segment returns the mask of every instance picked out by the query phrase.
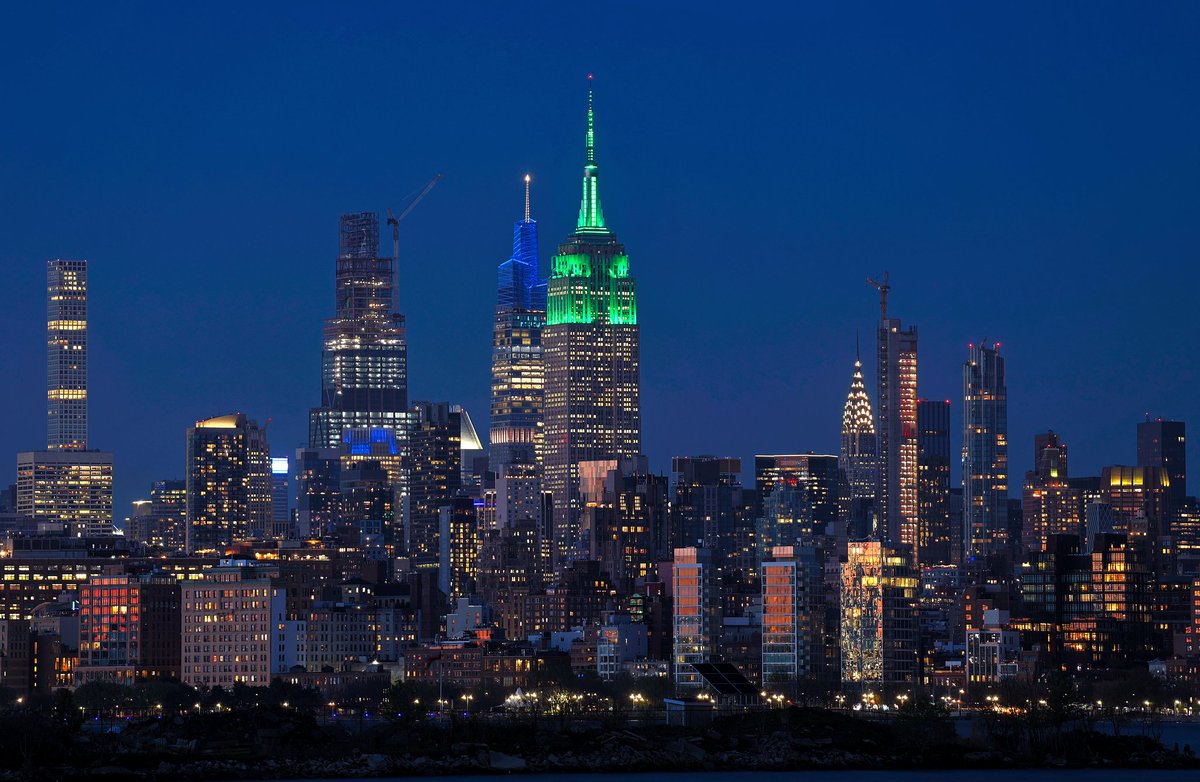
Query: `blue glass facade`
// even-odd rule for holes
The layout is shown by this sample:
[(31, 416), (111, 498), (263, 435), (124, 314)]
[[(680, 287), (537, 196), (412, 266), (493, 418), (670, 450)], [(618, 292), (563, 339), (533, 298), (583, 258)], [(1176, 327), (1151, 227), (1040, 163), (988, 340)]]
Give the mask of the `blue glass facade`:
[(524, 219), (514, 222), (512, 257), (499, 265), (497, 304), (494, 323), (493, 338), (490, 470), (500, 476), (507, 475), (514, 466), (517, 473), (528, 474), (535, 473), (541, 462), (543, 391), (542, 333), (546, 317), (546, 284), (539, 274), (537, 222), (530, 217), (528, 179), (526, 177), (526, 209)]

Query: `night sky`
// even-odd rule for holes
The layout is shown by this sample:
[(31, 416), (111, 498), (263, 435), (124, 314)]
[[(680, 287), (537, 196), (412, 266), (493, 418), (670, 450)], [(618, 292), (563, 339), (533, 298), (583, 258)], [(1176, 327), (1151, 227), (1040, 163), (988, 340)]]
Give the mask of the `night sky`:
[[(57, 256), (90, 260), (91, 446), (115, 452), (117, 517), (159, 477), (183, 477), (184, 431), (196, 419), (239, 410), (269, 424), (274, 453), (285, 454), (307, 439), (307, 410), (318, 402), (321, 324), (331, 313), (339, 214), (388, 208), (440, 171), (445, 178), (403, 225), (401, 302), (409, 322), (411, 398), (459, 401), (486, 432), (496, 265), (509, 255), (512, 221), (521, 214), (521, 176), (532, 171), (544, 263), (575, 223), (582, 163), (586, 73), (595, 72), (598, 157), (605, 216), (628, 250), (641, 301), (644, 444), (655, 468), (668, 471), (672, 454), (835, 451), (859, 328), (874, 402), (873, 335), (879, 300), (864, 278), (891, 271), (891, 313), (920, 327), (920, 395), (951, 400), (961, 422), (961, 367), (969, 341), (1000, 340), (1008, 361), (1012, 494), (1031, 463), (1032, 434), (1049, 427), (1065, 435), (1076, 476), (1134, 459), (1134, 425), (1146, 413), (1188, 421), (1200, 442), (1196, 261), (1200, 244), (1200, 5), (1193, 3), (899, 4), (767, 12), (746, 4), (608, 2), (561, 5), (357, 3), (204, 6), (122, 4), (119, 16), (99, 5), (9, 4), (0, 17), (0, 261), (3, 265), (0, 458), (45, 446), (45, 259)], [(1200, 449), (1190, 447), (1194, 484)]]

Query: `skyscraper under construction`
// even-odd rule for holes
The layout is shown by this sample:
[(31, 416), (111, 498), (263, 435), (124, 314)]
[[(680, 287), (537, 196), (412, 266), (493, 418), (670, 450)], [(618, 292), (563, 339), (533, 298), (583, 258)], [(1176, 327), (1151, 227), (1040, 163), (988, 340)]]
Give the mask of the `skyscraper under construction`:
[(636, 286), (625, 250), (608, 227), (601, 206), (594, 141), (594, 111), (589, 80), (585, 162), (581, 203), (576, 230), (558, 247), (548, 284), (546, 326), (542, 336), (545, 361), (545, 411), (544, 482), (554, 504), (554, 554), (559, 565), (574, 558), (579, 541), (580, 506), (577, 468), (581, 461), (629, 458), (641, 452), (639, 328), (637, 324)]
[(396, 310), (395, 258), (380, 257), (378, 216), (371, 212), (342, 215), (340, 226), (340, 246), (335, 275), (335, 313), (325, 324), (320, 406), (310, 410), (309, 447), (314, 448), (338, 448), (347, 429), (387, 428), (393, 430), (402, 447), (407, 442), (409, 423), (407, 376), (407, 351), (404, 316)]

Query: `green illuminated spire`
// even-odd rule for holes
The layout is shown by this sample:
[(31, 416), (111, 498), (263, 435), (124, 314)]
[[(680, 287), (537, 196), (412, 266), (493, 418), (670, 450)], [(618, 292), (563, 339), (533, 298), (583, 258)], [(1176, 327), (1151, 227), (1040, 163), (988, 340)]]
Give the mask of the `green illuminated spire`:
[(579, 232), (607, 232), (599, 197), (598, 187), (597, 166), (595, 162), (594, 135), (594, 117), (592, 87), (592, 75), (588, 74), (588, 101), (586, 147), (586, 162), (584, 172), (581, 204), (577, 227)]

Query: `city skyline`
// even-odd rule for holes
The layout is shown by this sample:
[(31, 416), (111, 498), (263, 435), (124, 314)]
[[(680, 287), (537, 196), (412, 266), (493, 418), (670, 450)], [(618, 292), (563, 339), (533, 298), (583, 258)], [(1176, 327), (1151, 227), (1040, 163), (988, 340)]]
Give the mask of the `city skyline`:
[(0, 322), (8, 331), (0, 392), (12, 477), (0, 476), (0, 718), (15, 726), (0, 772), (169, 778), (667, 769), (739, 774), (757, 769), (1107, 769), (1200, 769), (1200, 500), (1195, 437), (1200, 405), (1193, 284), (1200, 233), (1199, 5), (1109, 6), (790, 8), (649, 4), (404, 7), (369, 1), (351, 6), (146, 8), (135, 14), (22, 7), (0, 31), (0, 64), (16, 56), (0, 97), (16, 119), (0, 125)]
[[(401, 231), (400, 311), (407, 316), (412, 353), (410, 399), (445, 399), (465, 405), (484, 429), (489, 396), (487, 370), (496, 263), (504, 257), (520, 178), (530, 171), (538, 185), (539, 222), (553, 239), (567, 234), (576, 202), (580, 83), (593, 68), (611, 125), (604, 130), (609, 217), (634, 249), (643, 311), (650, 314), (642, 349), (644, 442), (654, 471), (667, 473), (671, 456), (704, 453), (735, 456), (803, 451), (835, 453), (854, 330), (873, 324), (873, 295), (862, 278), (891, 271), (895, 312), (921, 329), (921, 397), (953, 399), (952, 419), (961, 420), (959, 365), (962, 348), (980, 334), (1003, 341), (1010, 364), (1010, 442), (1023, 443), (1036, 432), (1054, 428), (1072, 443), (1072, 473), (1096, 474), (1102, 465), (1134, 462), (1132, 426), (1144, 416), (1196, 420), (1195, 369), (1170, 357), (1186, 355), (1186, 312), (1179, 286), (1133, 282), (1105, 266), (1154, 256), (1167, 279), (1185, 263), (1192, 231), (1161, 210), (1151, 224), (1170, 232), (1174, 245), (1150, 238), (1145, 212), (1113, 210), (1153, 195), (1185, 215), (1196, 201), (1190, 158), (1167, 170), (1124, 128), (1087, 136), (1093, 148), (1118, 142), (1139, 165), (1105, 170), (1125, 184), (1102, 186), (1092, 205), (1066, 198), (1090, 218), (1042, 243), (1028, 237), (1032, 223), (1058, 213), (1039, 202), (991, 219), (989, 231), (967, 232), (983, 266), (998, 262), (994, 236), (1025, 233), (1027, 242), (1003, 245), (1010, 258), (990, 303), (971, 299), (973, 274), (956, 280), (956, 218), (978, 221), (993, 197), (971, 190), (967, 212), (948, 210), (907, 167), (885, 168), (913, 192), (926, 194), (927, 220), (901, 204), (896, 190), (881, 204), (866, 186), (856, 196), (874, 204), (862, 230), (826, 232), (795, 245), (764, 238), (777, 216), (779, 181), (725, 124), (712, 120), (722, 142), (705, 170), (749, 161), (747, 178), (716, 177), (727, 189), (701, 188), (683, 170), (700, 150), (695, 145), (675, 149), (677, 130), (665, 123), (699, 116), (684, 105), (702, 89), (703, 77), (671, 82), (681, 92), (661, 106), (649, 98), (668, 81), (664, 60), (642, 78), (627, 65), (592, 52), (576, 71), (543, 78), (537, 97), (500, 110), (511, 119), (535, 105), (543, 134), (521, 143), (508, 131), (461, 156), (375, 152), (368, 175), (343, 177), (292, 216), (276, 157), (252, 170), (265, 181), (250, 189), (265, 200), (255, 234), (192, 236), (181, 217), (153, 224), (167, 183), (113, 172), (103, 156), (85, 165), (79, 193), (67, 199), (54, 175), (29, 183), (28, 162), (13, 166), (13, 184), (49, 215), (104, 183), (116, 188), (126, 221), (146, 222), (144, 234), (102, 226), (92, 214), (46, 222), (8, 193), (3, 260), (15, 278), (5, 293), (5, 325), (16, 335), (9, 366), (20, 381), (4, 396), (7, 407), (24, 412), (2, 441), (11, 454), (41, 446), (44, 345), (36, 335), (47, 258), (89, 259), (92, 441), (115, 453), (116, 517), (127, 515), (130, 499), (148, 497), (152, 480), (183, 477), (183, 432), (195, 421), (236, 410), (270, 424), (273, 454), (291, 454), (303, 441), (319, 369), (320, 319), (328, 317), (328, 269), (335, 221), (342, 213), (366, 209), (380, 213), (437, 171), (448, 177)], [(864, 173), (844, 146), (824, 170), (811, 158), (800, 197), (785, 204), (809, 231), (816, 219), (863, 217), (848, 195), (835, 192), (834, 207), (814, 203), (834, 172)], [(184, 177), (187, 212), (207, 225), (231, 217), (194, 178)], [(740, 274), (715, 277), (714, 258), (744, 250), (762, 261)], [(27, 130), (7, 130), (10, 147), (55, 170)], [(1113, 111), (1094, 91), (1104, 82), (1073, 72), (1070, 82), (1095, 111)], [(687, 356), (701, 343), (722, 360), (715, 384)], [(1080, 174), (1084, 161), (1045, 141), (1066, 158), (1052, 167), (1062, 188)], [(729, 210), (728, 222), (762, 224), (761, 232), (734, 233), (696, 208)], [(1031, 463), (1024, 447), (1011, 454), (1009, 496)], [(1168, 146), (1195, 127), (1193, 115), (1165, 124)], [(839, 150), (817, 121), (804, 132), (826, 154)], [(891, 128), (872, 112), (870, 127), (912, 143), (912, 125)], [(696, 281), (680, 290), (676, 280), (680, 263), (696, 263)], [(958, 160), (990, 165), (985, 151), (953, 147)], [(706, 312), (745, 312), (744, 319), (715, 328)], [(1032, 188), (1004, 178), (1005, 194), (1035, 201)], [(776, 154), (789, 147), (769, 128), (756, 130)], [(915, 166), (926, 147), (913, 143), (901, 160)], [(469, 213), (471, 237), (446, 233)], [(829, 101), (809, 100), (806, 111), (829, 117)], [(1147, 53), (1134, 46), (1128, 66), (1146, 67)], [(1037, 47), (1024, 67), (1057, 56)], [(1139, 323), (1150, 310), (1162, 319), (1158, 328)], [(688, 236), (709, 231), (711, 251)], [(894, 243), (891, 255), (877, 252), (880, 236)], [(425, 118), (432, 129), (454, 124), (436, 116)], [(682, 177), (669, 190), (661, 184), (671, 171)], [(728, 85), (716, 85), (723, 100), (736, 100)], [(910, 52), (900, 70), (920, 71)], [(1018, 149), (1003, 145), (995, 154), (1011, 159)], [(940, 102), (932, 116), (958, 115)], [(199, 312), (166, 305), (177, 298)], [(1086, 22), (1116, 28), (1119, 19)], [(301, 121), (301, 133), (325, 132)], [(480, 154), (491, 162), (472, 172)], [(126, 425), (138, 413), (147, 425)], [(951, 485), (962, 484), (956, 463)], [(996, 74), (974, 62), (980, 76)]]

